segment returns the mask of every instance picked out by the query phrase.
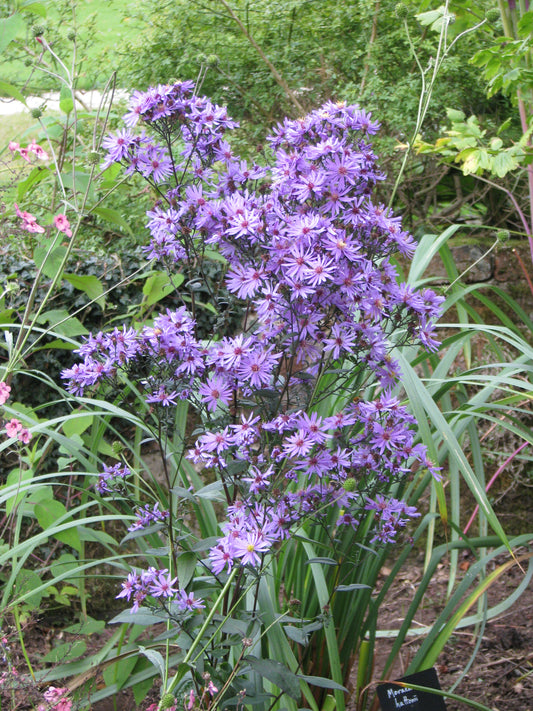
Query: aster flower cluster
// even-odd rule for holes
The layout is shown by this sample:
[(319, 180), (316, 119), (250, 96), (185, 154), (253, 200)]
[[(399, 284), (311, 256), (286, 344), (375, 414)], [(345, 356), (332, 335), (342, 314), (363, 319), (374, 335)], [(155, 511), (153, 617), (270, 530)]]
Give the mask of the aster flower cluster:
[(131, 611), (136, 612), (143, 601), (149, 596), (163, 600), (171, 600), (178, 613), (190, 612), (204, 607), (203, 601), (195, 597), (193, 593), (188, 593), (177, 586), (177, 577), (172, 578), (167, 569), (157, 569), (151, 566), (149, 569), (140, 573), (132, 572), (122, 584), (122, 589), (116, 598), (125, 598), (133, 603)]
[[(422, 445), (415, 443), (415, 420), (392, 392), (401, 375), (391, 347), (414, 342), (435, 349), (434, 323), (442, 299), (430, 290), (417, 292), (400, 282), (390, 259), (393, 254), (412, 255), (415, 242), (388, 209), (371, 201), (374, 187), (382, 178), (369, 139), (379, 126), (360, 108), (330, 101), (300, 120), (284, 120), (269, 137), (270, 165), (250, 164), (236, 156), (225, 134), (236, 125), (222, 108), (195, 94), (190, 81), (133, 93), (123, 129), (105, 139), (105, 167), (119, 161), (129, 173), (139, 172), (155, 187), (160, 198), (147, 215), (151, 238), (146, 257), (159, 260), (171, 271), (188, 271), (205, 257), (207, 249), (216, 250), (227, 262), (225, 289), (244, 305), (246, 318), (238, 335), (215, 334), (209, 342), (197, 339), (195, 319), (185, 306), (159, 315), (138, 331), (127, 327), (89, 336), (78, 352), (83, 361), (63, 372), (69, 391), (77, 395), (105, 383), (120, 384), (122, 375), (144, 371), (140, 382), (146, 403), (160, 418), (181, 400), (188, 400), (200, 414), (205, 429), (187, 448), (187, 457), (200, 469), (213, 471), (226, 492), (227, 508), (219, 539), (209, 552), (208, 562), (215, 577), (238, 566), (260, 569), (267, 555), (307, 518), (326, 519), (333, 505), (338, 511), (335, 525), (356, 527), (374, 510), (374, 542), (392, 543), (416, 510), (386, 494), (417, 464), (438, 475)], [(134, 601), (135, 610), (146, 596), (180, 599), (183, 594), (165, 572), (129, 576), (119, 596)], [(143, 509), (138, 518), (139, 528), (165, 516), (157, 509)], [(113, 469), (100, 478), (99, 493), (109, 493), (108, 480), (123, 476)], [(334, 395), (336, 404), (327, 415), (319, 415), (321, 399)], [(368, 401), (358, 397), (371, 385), (374, 393)], [(139, 122), (145, 126), (141, 133), (133, 132)], [(194, 305), (194, 287), (187, 298)]]

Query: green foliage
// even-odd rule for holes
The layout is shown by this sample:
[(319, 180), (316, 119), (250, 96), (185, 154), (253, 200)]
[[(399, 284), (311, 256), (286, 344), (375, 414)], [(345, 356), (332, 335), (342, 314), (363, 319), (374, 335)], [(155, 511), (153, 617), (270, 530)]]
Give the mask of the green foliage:
[[(246, 30), (273, 63), (306, 110), (328, 98), (358, 102), (378, 115), (385, 126), (390, 148), (394, 145), (392, 139), (409, 135), (415, 123), (420, 89), (420, 76), (403, 27), (396, 16), (394, 2), (312, 2), (305, 0), (248, 3), (241, 0), (228, 4), (242, 22)], [(202, 91), (227, 104), (232, 114), (244, 121), (253, 135), (284, 115), (298, 115), (298, 111), (252, 44), (221, 2), (201, 5), (184, 1), (156, 3), (144, 0), (139, 9), (139, 17), (147, 18), (149, 23), (140, 41), (130, 45), (122, 74), (127, 83), (139, 87), (166, 81), (172, 76), (194, 80), (203, 69), (210, 65), (203, 77)], [(476, 42), (468, 39), (461, 42), (442, 70), (430, 112), (429, 125), (434, 126), (452, 100), (466, 111), (486, 104), (481, 88), (477, 89), (476, 71), (467, 64)], [(410, 3), (408, 21), (422, 65), (426, 66), (435, 52), (438, 35), (425, 32), (415, 17), (417, 5)], [(214, 66), (207, 61), (207, 53), (214, 53), (219, 60)]]
[[(131, 685), (140, 704), (157, 673), (169, 695), (160, 708), (210, 670), (206, 659), (215, 660), (225, 645), (250, 649), (243, 671), (237, 652), (225, 671), (233, 689), (249, 687), (250, 702), (266, 709), (281, 691), (285, 708), (296, 710), (304, 697), (308, 708), (345, 708), (346, 685), (358, 656), (357, 694), (371, 682), (371, 662), (380, 633), (397, 637), (385, 673), (407, 638), (420, 632), (412, 624), (437, 565), (450, 553), (451, 570), (448, 600), (413, 659), (410, 672), (433, 663), (456, 628), (481, 623), (509, 607), (530, 582), (533, 572), (530, 553), (521, 558), (529, 566), (521, 586), (492, 609), (482, 602), (492, 583), (515, 563), (514, 552), (531, 540), (529, 535), (508, 540), (485, 491), (485, 470), (479, 426), (496, 423), (532, 444), (533, 438), (522, 420), (526, 412), (521, 400), (530, 399), (533, 352), (514, 320), (532, 325), (512, 300), (505, 300), (511, 319), (480, 289), (461, 286), (447, 244), (455, 229), (421, 239), (407, 279), (412, 286), (424, 284), (430, 257), (440, 251), (452, 282), (444, 308), (456, 310), (459, 321), (441, 327), (451, 332), (440, 357), (398, 348), (390, 354), (401, 361), (405, 378), (397, 390), (419, 419), (419, 438), (449, 475), (451, 495), (424, 471), (413, 471), (392, 493), (416, 506), (430, 487), (430, 509), (413, 533), (413, 542), (426, 546), (426, 570), (400, 630), (378, 630), (378, 609), (411, 547), (408, 537), (378, 596), (373, 593), (390, 548), (370, 545), (368, 536), (374, 512), (368, 510), (356, 530), (335, 523), (338, 512), (329, 510), (320, 523), (308, 523), (296, 532), (253, 591), (247, 589), (236, 599), (228, 596), (238, 571), (236, 567), (218, 595), (212, 578), (206, 576), (204, 555), (220, 532), (216, 520), (222, 489), (184, 459), (186, 437), (197, 423), (182, 403), (169, 417), (169, 439), (163, 438), (157, 419), (133, 383), (124, 376), (103, 402), (69, 397), (66, 409), (53, 410), (64, 397), (46, 358), (67, 354), (84, 331), (149, 320), (154, 310), (182, 302), (174, 292), (186, 279), (180, 272), (170, 285), (164, 272), (141, 268), (141, 255), (125, 249), (121, 257), (88, 252), (44, 238), (19, 250), (15, 239), (6, 251), (4, 280), (11, 286), (2, 297), (1, 323), (8, 356), (14, 340), (20, 346), (10, 364), (14, 390), (24, 403), (5, 406), (6, 416), (19, 416), (36, 437), (30, 448), (13, 451), (4, 440), (0, 445), (7, 462), (0, 489), (10, 539), (0, 545), (1, 609), (21, 618), (47, 604), (77, 607), (86, 623), (78, 634), (89, 635), (100, 628), (87, 614), (88, 588), (93, 569), (123, 576), (138, 559), (174, 566), (183, 589), (190, 583), (211, 601), (198, 628), (190, 625), (177, 638), (171, 622), (147, 609), (119, 614), (111, 621), (120, 627), (101, 650), (86, 658), (86, 641), (58, 645), (43, 660), (59, 666), (37, 673), (37, 679), (72, 679), (75, 687), (101, 667), (106, 687), (91, 695), (93, 703)], [(347, 93), (360, 89), (384, 115), (392, 134), (409, 129), (418, 108), (408, 47), (389, 6), (348, 3), (262, 3), (236, 4), (247, 33), (256, 39), (294, 89), (298, 102), (310, 104), (335, 93), (343, 82)], [(226, 13), (180, 3), (161, 5), (153, 41), (131, 72), (164, 73), (171, 59), (182, 77), (209, 63), (203, 89), (207, 92), (217, 72), (232, 78), (222, 92), (241, 107), (244, 121), (270, 121), (295, 104), (239, 26)], [(109, 190), (118, 194), (122, 187), (111, 169), (95, 182), (91, 159), (77, 163), (68, 116), (75, 110), (72, 91), (62, 91), (62, 120), (51, 119), (46, 129), (66, 146), (61, 170), (34, 171), (16, 187), (20, 199), (35, 201), (63, 189), (79, 218), (77, 228), (89, 227), (97, 218), (135, 239), (132, 217), (116, 203), (100, 205)], [(120, 537), (133, 511), (125, 497), (103, 500), (91, 488), (103, 463), (131, 462), (139, 502), (159, 500), (173, 511), (177, 541), (170, 540), (158, 525)], [(487, 139), (477, 120), (457, 111), (444, 142), (426, 149), (459, 158), (465, 174), (488, 170), (507, 173), (505, 161), (525, 161), (496, 137)], [(201, 273), (209, 288), (198, 293), (200, 325), (207, 336), (224, 324), (228, 333), (238, 326), (241, 314), (233, 312), (231, 300), (219, 314), (202, 295), (212, 293), (223, 277), (224, 262), (209, 258)], [(317, 413), (326, 416), (363, 389), (355, 374), (344, 391), (331, 393), (339, 372), (325, 372), (316, 392)], [(418, 49), (426, 60), (435, 44), (431, 32), (442, 30), (445, 14), (442, 8), (417, 15), (423, 29)], [(461, 492), (469, 491), (479, 507), (477, 536), (468, 538), (462, 527)], [(141, 444), (157, 442), (167, 485), (150, 475)], [(481, 332), (490, 341), (491, 365), (471, 363), (472, 344)], [(458, 550), (468, 549), (478, 558), (469, 577), (457, 583)], [(485, 326), (471, 303), (477, 297), (501, 324)], [(104, 127), (81, 113), (80, 136)], [(165, 46), (159, 65), (148, 66), (147, 58), (159, 41)], [(499, 554), (512, 557), (487, 577), (484, 569)], [(196, 55), (211, 36), (218, 60)], [(190, 38), (176, 67), (175, 39)], [(38, 385), (40, 401), (29, 408), (29, 383)], [(434, 543), (438, 532), (450, 536), (445, 546)], [(130, 200), (132, 186), (125, 186), (122, 206)], [(467, 365), (460, 375), (454, 371), (459, 359)], [(463, 71), (460, 60), (450, 65), (456, 73)], [(462, 451), (469, 440), (472, 462)], [(143, 645), (135, 643), (143, 630)], [(497, 535), (487, 536), (488, 525)]]
[[(3, 0), (0, 4), (0, 48), (3, 58), (4, 78), (9, 77), (8, 84), (0, 83), (0, 93), (5, 96), (12, 96), (21, 100), (19, 92), (23, 85), (26, 92), (38, 94), (48, 90), (57, 90), (57, 82), (54, 77), (34, 70), (34, 58), (40, 54), (35, 31), (38, 27), (61, 56), (68, 56), (74, 48), (83, 63), (77, 77), (77, 90), (84, 90), (104, 87), (108, 79), (110, 64), (117, 65), (120, 43), (137, 35), (139, 30), (130, 17), (120, 15), (122, 4), (105, 0), (85, 0), (74, 5), (70, 0), (45, 0), (26, 2), (15, 0)], [(57, 72), (58, 66), (45, 57), (40, 57), (41, 66), (52, 72)]]
[(479, 121), (476, 116), (471, 116), (467, 119), (463, 112), (453, 109), (447, 109), (447, 115), (452, 127), (444, 130), (444, 135), (432, 143), (424, 142), (419, 135), (414, 147), (418, 153), (438, 155), (447, 163), (458, 163), (464, 175), (474, 174), (479, 175), (487, 174), (499, 178), (503, 178), (509, 173), (521, 168), (532, 160), (533, 153), (531, 148), (528, 144), (530, 131), (517, 142), (512, 142), (505, 147), (500, 135), (506, 126), (498, 128), (497, 135), (487, 136), (487, 130), (481, 128)]
[(476, 53), (472, 58), (472, 62), (476, 67), (483, 68), (484, 77), (487, 83), (489, 97), (500, 91), (509, 96), (516, 102), (518, 91), (524, 92), (526, 96), (530, 96), (533, 89), (533, 70), (530, 65), (533, 55), (533, 11), (529, 11), (514, 19), (506, 29), (511, 30), (513, 39), (510, 39), (510, 33), (503, 37), (498, 37), (493, 45)]

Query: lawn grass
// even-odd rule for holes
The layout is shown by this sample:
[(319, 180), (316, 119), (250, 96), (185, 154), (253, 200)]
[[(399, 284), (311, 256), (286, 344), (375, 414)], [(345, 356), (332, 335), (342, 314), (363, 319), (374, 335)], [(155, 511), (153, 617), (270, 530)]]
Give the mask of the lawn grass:
[[(120, 0), (78, 0), (74, 4), (75, 10), (62, 15), (61, 8), (64, 4), (58, 0), (45, 0), (46, 18), (27, 18), (29, 27), (37, 21), (49, 30), (58, 31), (63, 40), (60, 44), (61, 58), (68, 67), (71, 63), (71, 56), (64, 55), (71, 52), (72, 44), (66, 39), (70, 30), (75, 27), (78, 44), (78, 60), (82, 63), (79, 71), (78, 89), (88, 90), (104, 86), (112, 70), (116, 68), (120, 62), (125, 43), (137, 37), (142, 29), (137, 21), (127, 16), (127, 3)], [(16, 86), (24, 85), (30, 75), (30, 68), (26, 66), (23, 60), (2, 61), (0, 79)], [(30, 92), (37, 94), (59, 88), (50, 77), (37, 70), (33, 72), (27, 86)]]
[(23, 144), (31, 142), (32, 138), (36, 138), (40, 130), (40, 126), (32, 116), (26, 112), (18, 113), (0, 117), (0, 152), (9, 142), (13, 140)]

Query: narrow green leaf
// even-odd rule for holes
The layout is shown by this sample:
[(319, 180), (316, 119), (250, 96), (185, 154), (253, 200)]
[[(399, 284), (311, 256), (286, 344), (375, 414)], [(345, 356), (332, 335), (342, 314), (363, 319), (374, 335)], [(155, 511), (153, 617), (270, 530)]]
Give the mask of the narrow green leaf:
[(165, 662), (161, 653), (156, 650), (146, 648), (142, 646), (139, 646), (140, 653), (147, 657), (149, 660), (156, 668), (158, 670), (162, 680), (164, 681), (166, 676), (166, 671)]
[(246, 662), (261, 676), (274, 684), (292, 698), (298, 701), (301, 695), (300, 686), (298, 676), (280, 662), (273, 659), (260, 659), (250, 655), (246, 657)]
[[(175, 291), (175, 285), (170, 282), (168, 274), (162, 271), (158, 271), (147, 279), (143, 288), (143, 293), (146, 298), (144, 303), (149, 307)], [(184, 278), (183, 275), (177, 275), (175, 282), (182, 283)]]
[(325, 557), (316, 557), (318, 558), (309, 559), (304, 562), (305, 566), (310, 564), (315, 563), (331, 566), (335, 566), (338, 565), (338, 561), (334, 560), (333, 558)]
[(136, 612), (130, 612), (130, 610), (126, 610), (113, 617), (109, 622), (109, 624), (120, 624), (125, 623), (134, 624), (142, 626), (149, 626), (166, 621), (167, 617), (165, 616), (158, 616), (157, 614), (153, 613), (147, 608), (141, 608)]
[(104, 207), (97, 207), (92, 210), (92, 212), (100, 217), (104, 220), (118, 226), (131, 236), (133, 236), (133, 232), (130, 226), (119, 211), (115, 209)]
[(190, 582), (194, 574), (197, 562), (197, 556), (193, 553), (189, 552), (185, 552), (180, 554), (177, 560), (177, 575), (180, 588), (185, 589)]
[[(8, 96), (13, 98), (19, 101), (25, 105), (26, 104), (26, 100), (24, 96), (18, 89), (18, 88), (0, 79), (0, 96)], [(1, 42), (1, 31), (0, 33), (0, 44)]]
[(304, 680), (312, 686), (316, 686), (322, 688), (332, 689), (342, 691), (347, 693), (348, 691), (343, 685), (339, 684), (333, 680), (322, 677), (305, 675), (299, 675), (299, 679), (300, 678)]
[(75, 640), (77, 641), (62, 643), (55, 647), (42, 658), (42, 661), (49, 663), (60, 663), (75, 660), (84, 654), (87, 648), (86, 642), (83, 640)]
[(105, 299), (102, 295), (104, 291), (104, 288), (101, 281), (94, 275), (82, 275), (67, 273), (63, 274), (64, 279), (77, 289), (87, 294), (91, 300), (95, 301), (103, 310), (105, 307)]
[(490, 505), (485, 492), (477, 480), (466, 457), (463, 452), (451, 427), (425, 388), (423, 383), (400, 351), (396, 351), (396, 354), (400, 362), (402, 373), (402, 380), (408, 393), (414, 397), (415, 391), (421, 400), (429, 418), (436, 432), (438, 432), (450, 456), (456, 459), (464, 480), (474, 495), (478, 504), (485, 515), (492, 529), (506, 547), (510, 550), (508, 540), (504, 530)]

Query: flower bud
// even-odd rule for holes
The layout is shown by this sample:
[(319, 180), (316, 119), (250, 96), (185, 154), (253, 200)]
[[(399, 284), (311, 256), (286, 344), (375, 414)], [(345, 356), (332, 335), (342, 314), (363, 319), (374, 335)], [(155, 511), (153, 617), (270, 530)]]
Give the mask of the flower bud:
[(292, 615), (296, 616), (300, 615), (301, 611), (301, 606), (302, 604), (300, 600), (295, 598), (291, 598), (288, 603), (288, 609), (289, 611)]
[(42, 36), (45, 32), (46, 29), (44, 25), (41, 25), (37, 24), (32, 26), (31, 30), (32, 34), (35, 38)]
[(489, 23), (493, 23), (497, 22), (500, 18), (500, 10), (497, 8), (493, 7), (493, 8), (488, 9), (486, 13), (486, 18)]
[(160, 709), (165, 710), (165, 709), (169, 709), (176, 705), (176, 701), (174, 695), (171, 693), (165, 693), (161, 699), (160, 705)]
[(343, 485), (343, 489), (347, 492), (351, 492), (355, 491), (357, 484), (356, 480), (353, 478), (349, 478), (344, 481)]
[(39, 119), (42, 115), (43, 113), (41, 108), (39, 107), (35, 108), (34, 107), (31, 111), (31, 116), (35, 119)]
[(73, 42), (76, 38), (76, 32), (74, 29), (70, 29), (67, 34), (67, 38), (68, 40)]
[(405, 19), (408, 17), (409, 13), (409, 9), (405, 3), (401, 2), (400, 2), (396, 4), (395, 8), (395, 12), (396, 16), (400, 19)]
[(503, 243), (507, 242), (510, 238), (510, 234), (509, 230), (501, 229), (503, 230), (498, 230), (496, 233), (496, 237), (498, 241)]
[(88, 160), (89, 164), (94, 165), (98, 164), (99, 163), (101, 159), (101, 155), (99, 151), (90, 151), (88, 154)]
[(117, 457), (124, 451), (125, 447), (123, 443), (117, 440), (114, 440), (111, 446), (112, 447), (113, 455)]
[(207, 56), (205, 61), (207, 66), (211, 68), (218, 66), (219, 62), (219, 57), (215, 54), (211, 54)]

